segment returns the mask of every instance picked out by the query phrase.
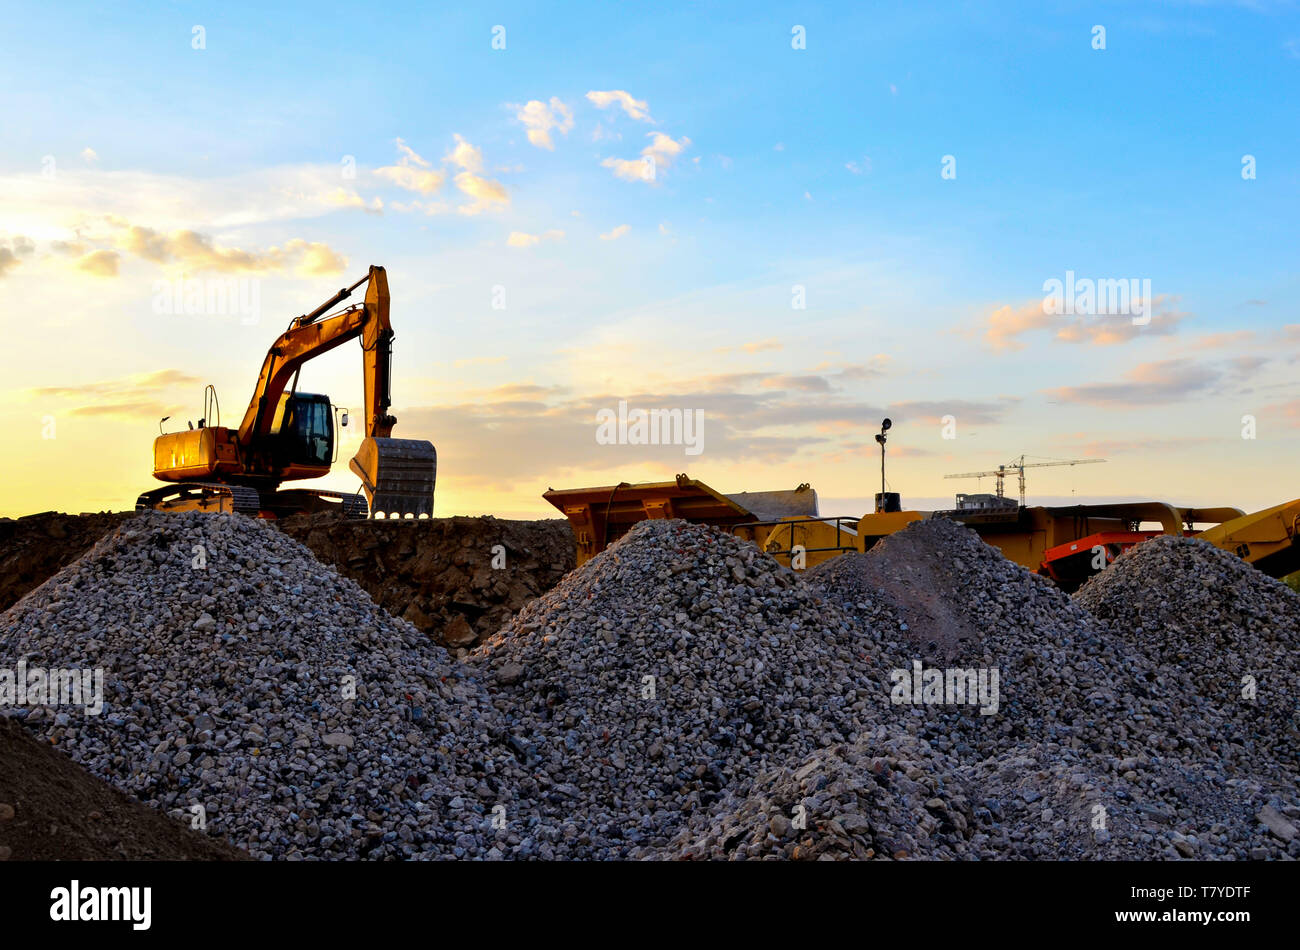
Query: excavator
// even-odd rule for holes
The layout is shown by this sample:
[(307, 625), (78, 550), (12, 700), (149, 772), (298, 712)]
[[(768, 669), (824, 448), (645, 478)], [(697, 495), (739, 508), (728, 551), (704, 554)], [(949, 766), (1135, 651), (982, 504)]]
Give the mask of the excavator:
[[(392, 438), (396, 418), (389, 414), (393, 331), (389, 318), (390, 298), (385, 268), (371, 265), (366, 276), (337, 293), (314, 310), (293, 319), (266, 354), (254, 392), (238, 429), (222, 427), (215, 388), (205, 390), (205, 413), (197, 427), (159, 435), (154, 442), (153, 476), (169, 485), (140, 494), (135, 510), (195, 510), (234, 512), (272, 519), (303, 511), (336, 511), (350, 517), (432, 518), (437, 455), (430, 441)], [(349, 467), (360, 478), (363, 495), (304, 488), (280, 490), (281, 483), (327, 476), (336, 457), (335, 411), (328, 396), (296, 391), (301, 365), (353, 339), (359, 340), (363, 356), (365, 437)], [(334, 313), (328, 312), (366, 283), (365, 300)], [(349, 413), (342, 409), (339, 423), (346, 427)], [(216, 425), (208, 424), (215, 409)]]

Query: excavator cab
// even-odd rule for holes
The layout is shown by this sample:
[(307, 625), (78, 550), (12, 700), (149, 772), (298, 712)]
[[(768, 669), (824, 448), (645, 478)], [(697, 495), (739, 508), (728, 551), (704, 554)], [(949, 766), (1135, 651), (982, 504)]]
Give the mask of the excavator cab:
[(334, 443), (333, 419), (329, 397), (324, 395), (300, 393), (284, 393), (281, 398), (272, 427), (274, 434), (274, 456), (277, 467), (303, 466), (311, 468), (320, 467), (328, 469), (333, 459)]

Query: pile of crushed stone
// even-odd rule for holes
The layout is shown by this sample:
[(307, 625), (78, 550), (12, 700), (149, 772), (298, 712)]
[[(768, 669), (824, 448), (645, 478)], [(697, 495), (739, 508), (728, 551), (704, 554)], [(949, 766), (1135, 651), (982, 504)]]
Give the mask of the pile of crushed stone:
[[(1172, 641), (1160, 626), (1179, 622), (1175, 597), (1155, 608), (1127, 578), (1143, 549), (1119, 561), (1071, 600), (953, 522), (918, 521), (864, 555), (838, 558), (804, 577), (727, 532), (677, 521), (643, 521), (457, 661), (282, 533), (256, 520), (216, 515), (147, 514), (129, 522), (0, 617), (0, 670), (18, 663), (105, 671), (103, 715), (45, 704), (10, 711), (92, 772), (156, 808), (186, 819), (201, 805), (210, 831), (261, 859), (827, 859), (1292, 858), (1300, 856), (1300, 798), (1280, 723), (1224, 702), (1204, 669), (1230, 644), (1254, 658), (1281, 710), (1296, 691), (1284, 651), (1293, 607), (1285, 598), (1255, 608), (1250, 577), (1224, 572)], [(896, 674), (917, 669), (998, 672), (995, 709), (968, 703), (900, 703)], [(1193, 629), (1191, 616), (1217, 617), (1218, 629)]]
[(316, 561), (306, 549), (260, 520), (218, 515), (148, 513), (129, 521), (0, 617), (0, 665), (103, 671), (103, 709), (97, 716), (68, 705), (19, 706), (9, 711), (80, 764), (140, 800), (188, 822), (201, 814), (208, 830), (261, 859), (420, 857), (447, 854), (469, 816), (448, 812), (447, 803), (457, 797), (486, 813), (494, 805), (508, 758), (476, 723), (491, 708), (480, 686), (415, 628), (384, 613), (351, 581)]
[(472, 656), (472, 662), (490, 672), (495, 706), (523, 763), (537, 782), (520, 793), (521, 820), (547, 838), (543, 857), (617, 858), (653, 853), (665, 846), (687, 815), (718, 800), (726, 789), (746, 784), (768, 765), (795, 760), (820, 747), (852, 740), (863, 724), (874, 722), (889, 705), (879, 671), (859, 631), (839, 610), (815, 597), (797, 577), (753, 546), (720, 530), (674, 521), (645, 521), (525, 609)]
[(1154, 690), (1169, 704), (1183, 708), (1183, 719), (1197, 717), (1215, 723), (1212, 750), (1255, 771), (1267, 768), (1285, 783), (1300, 777), (1300, 727), (1296, 715), (1300, 668), (1300, 595), (1231, 554), (1193, 537), (1159, 536), (1132, 548), (1082, 586), (1073, 600), (1105, 623), (1111, 640), (1142, 656), (1149, 666)]

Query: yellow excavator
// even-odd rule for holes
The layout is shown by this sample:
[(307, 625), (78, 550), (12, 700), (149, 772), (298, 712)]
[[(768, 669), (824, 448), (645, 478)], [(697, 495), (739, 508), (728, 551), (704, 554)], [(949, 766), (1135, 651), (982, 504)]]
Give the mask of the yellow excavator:
[[(294, 319), (267, 352), (255, 390), (238, 429), (221, 427), (215, 389), (205, 390), (205, 414), (197, 426), (155, 438), (153, 476), (169, 485), (139, 495), (135, 509), (227, 511), (272, 518), (303, 511), (332, 510), (353, 517), (432, 517), (437, 453), (429, 441), (391, 438), (396, 419), (389, 414), (393, 331), (389, 318), (390, 298), (384, 267), (371, 266), (367, 275), (311, 311)], [(335, 409), (326, 395), (297, 392), (298, 375), (305, 362), (356, 338), (362, 348), (365, 401), (365, 437), (349, 467), (359, 476), (364, 496), (317, 489), (279, 490), (283, 482), (327, 476), (336, 457)], [(328, 312), (366, 283), (365, 301), (332, 314)], [(342, 411), (339, 425), (347, 426), (349, 413)], [(209, 425), (211, 410), (217, 413), (216, 425)]]

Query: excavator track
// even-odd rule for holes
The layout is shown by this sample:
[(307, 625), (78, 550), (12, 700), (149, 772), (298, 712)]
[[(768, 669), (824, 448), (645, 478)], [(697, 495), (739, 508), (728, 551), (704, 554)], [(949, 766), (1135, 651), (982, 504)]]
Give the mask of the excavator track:
[(255, 517), (284, 517), (295, 513), (315, 511), (338, 511), (346, 518), (365, 519), (369, 513), (365, 498), (359, 494), (316, 489), (298, 489), (262, 492), (247, 486), (200, 482), (184, 482), (142, 493), (137, 500), (135, 510), (189, 511), (193, 510), (243, 514)]
[(137, 499), (135, 511), (154, 510), (193, 510), (247, 514), (256, 517), (262, 512), (262, 501), (260, 493), (252, 487), (220, 483), (196, 482), (180, 482), (142, 493)]

